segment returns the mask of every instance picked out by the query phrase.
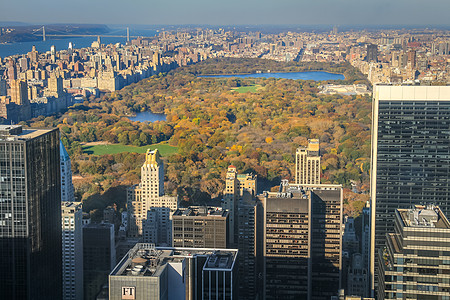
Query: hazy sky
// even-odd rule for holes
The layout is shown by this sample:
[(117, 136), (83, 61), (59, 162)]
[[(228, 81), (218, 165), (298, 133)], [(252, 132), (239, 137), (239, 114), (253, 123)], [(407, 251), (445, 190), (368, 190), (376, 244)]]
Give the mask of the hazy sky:
[(450, 0), (219, 0), (167, 0), (163, 1), (145, 0), (0, 0), (0, 21), (17, 21), (31, 23), (84, 23), (107, 24), (203, 24), (220, 25), (243, 24), (331, 24), (344, 25), (348, 24), (375, 25), (390, 25), (394, 24), (413, 25), (450, 25)]

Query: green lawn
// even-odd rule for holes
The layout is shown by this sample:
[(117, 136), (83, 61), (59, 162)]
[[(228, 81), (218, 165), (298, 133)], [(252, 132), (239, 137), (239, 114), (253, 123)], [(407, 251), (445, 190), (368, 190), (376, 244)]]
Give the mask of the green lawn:
[(158, 149), (158, 150), (162, 156), (167, 156), (177, 152), (179, 148), (164, 144), (157, 144), (146, 146), (139, 147), (127, 145), (115, 144), (109, 144), (107, 145), (89, 145), (83, 146), (83, 152), (87, 154), (100, 155), (111, 154), (115, 154), (125, 152), (146, 153), (147, 149), (152, 149), (150, 150)]
[(252, 85), (248, 86), (243, 86), (231, 89), (234, 91), (236, 91), (240, 93), (255, 92), (262, 86), (259, 85)]

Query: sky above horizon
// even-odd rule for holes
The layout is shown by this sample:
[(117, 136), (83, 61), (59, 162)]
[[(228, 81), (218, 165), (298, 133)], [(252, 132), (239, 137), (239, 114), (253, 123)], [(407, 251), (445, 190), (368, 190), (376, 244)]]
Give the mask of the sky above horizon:
[(296, 0), (229, 0), (225, 1), (203, 0), (180, 0), (160, 1), (138, 0), (84, 0), (72, 1), (50, 0), (33, 1), (29, 0), (4, 0), (0, 5), (0, 21), (13, 21), (29, 23), (77, 23), (100, 24), (139, 24), (154, 25), (171, 24), (175, 25), (182, 24), (236, 25), (247, 24), (251, 25), (264, 24), (283, 25), (292, 24), (313, 25), (318, 24), (357, 25), (450, 25), (449, 17), (450, 5), (450, 0)]

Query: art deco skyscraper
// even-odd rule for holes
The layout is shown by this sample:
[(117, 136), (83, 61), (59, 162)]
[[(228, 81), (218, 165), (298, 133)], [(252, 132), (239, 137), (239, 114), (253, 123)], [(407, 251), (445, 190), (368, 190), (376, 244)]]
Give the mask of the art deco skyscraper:
[(132, 187), (128, 190), (127, 201), (127, 205), (129, 214), (129, 235), (135, 237), (141, 237), (144, 231), (143, 226), (155, 226), (147, 221), (148, 210), (156, 211), (156, 218), (153, 219), (157, 222), (157, 236), (156, 240), (148, 241), (161, 245), (172, 245), (171, 220), (171, 215), (178, 207), (177, 197), (172, 197), (164, 195), (164, 167), (158, 150), (148, 150), (146, 154), (146, 159), (141, 169), (141, 183)]
[(299, 147), (296, 152), (296, 159), (295, 182), (297, 184), (320, 184), (320, 175), (321, 177), (320, 162), (319, 149), (320, 145), (318, 139), (310, 139), (307, 147)]
[(24, 129), (20, 126), (9, 126), (1, 125), (0, 130), (0, 294), (2, 299), (62, 299), (61, 216), (61, 204), (59, 154), (59, 129)]
[(373, 102), (371, 172), (371, 248), (370, 271), (372, 278), (372, 290), (374, 286), (376, 270), (375, 254), (384, 244), (386, 233), (393, 232), (395, 209), (407, 209), (415, 205), (428, 203), (432, 202), (439, 206), (446, 215), (450, 215), (450, 183), (449, 179), (450, 165), (450, 86), (375, 86)]

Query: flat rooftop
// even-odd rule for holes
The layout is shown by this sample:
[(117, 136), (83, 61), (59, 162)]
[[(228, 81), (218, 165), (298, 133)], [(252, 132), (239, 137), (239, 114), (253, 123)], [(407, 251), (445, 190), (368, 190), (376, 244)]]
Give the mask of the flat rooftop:
[(62, 205), (62, 212), (65, 213), (69, 213), (77, 211), (82, 209), (82, 203), (80, 202), (76, 202), (64, 201), (66, 202), (62, 202), (61, 207)]
[(14, 141), (27, 140), (32, 139), (52, 131), (57, 130), (57, 128), (42, 129), (34, 128), (28, 128), (24, 129), (21, 125), (0, 125), (0, 141)]
[(207, 257), (203, 270), (215, 270), (232, 271), (239, 250), (233, 249), (190, 248), (156, 247), (152, 244), (144, 243), (138, 243), (130, 250), (113, 270), (109, 276), (142, 276), (159, 277), (166, 266), (171, 263), (180, 263), (187, 259), (193, 258), (197, 256)]
[(226, 217), (228, 213), (228, 211), (220, 207), (195, 206), (192, 206), (188, 208), (183, 208), (177, 209), (173, 215), (174, 216), (185, 216), (187, 217), (192, 216), (190, 217), (201, 216), (222, 217)]
[(400, 216), (405, 227), (434, 228), (446, 229), (450, 229), (450, 224), (448, 220), (440, 209), (439, 207), (431, 205), (425, 206), (421, 206), (417, 205), (411, 209), (399, 209), (397, 210)]
[(375, 85), (373, 95), (375, 100), (404, 101), (430, 101), (434, 100), (441, 101), (450, 101), (450, 86), (404, 86), (382, 85)]

